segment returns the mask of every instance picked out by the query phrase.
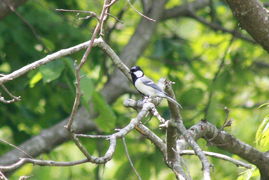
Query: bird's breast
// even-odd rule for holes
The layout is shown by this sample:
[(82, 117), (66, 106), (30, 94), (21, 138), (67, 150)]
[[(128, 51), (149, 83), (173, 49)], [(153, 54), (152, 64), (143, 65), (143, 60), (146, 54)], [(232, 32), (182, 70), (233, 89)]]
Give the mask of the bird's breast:
[(153, 88), (144, 84), (140, 79), (137, 79), (135, 82), (135, 86), (137, 89), (139, 91), (143, 94), (147, 96), (155, 96), (156, 94), (156, 90)]

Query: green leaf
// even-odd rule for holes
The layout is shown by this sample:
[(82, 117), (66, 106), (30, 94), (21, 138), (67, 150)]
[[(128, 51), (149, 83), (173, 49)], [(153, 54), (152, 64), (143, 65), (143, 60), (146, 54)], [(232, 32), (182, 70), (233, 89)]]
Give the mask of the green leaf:
[(43, 37), (41, 39), (45, 46), (50, 50), (55, 50), (55, 46), (51, 40), (50, 42), (50, 40)]
[(42, 75), (40, 72), (37, 72), (31, 79), (29, 83), (30, 88), (33, 88), (35, 85), (37, 83), (41, 80), (43, 76)]
[(257, 144), (261, 146), (262, 147), (267, 147), (269, 144), (269, 116), (266, 116), (263, 120), (258, 129), (256, 135), (256, 140)]
[(182, 103), (183, 104), (187, 106), (195, 105), (196, 104), (201, 102), (204, 96), (203, 90), (199, 88), (192, 88), (190, 89), (189, 89), (183, 93), (180, 99)]
[(259, 171), (258, 169), (254, 167), (255, 168), (248, 169), (241, 173), (241, 175), (235, 180), (249, 180), (253, 178), (254, 179), (255, 177), (259, 177)]
[(115, 125), (116, 119), (116, 117), (110, 106), (109, 106), (105, 100), (98, 92), (94, 92), (93, 94), (93, 98), (94, 108), (99, 114), (99, 115), (95, 120), (95, 121), (100, 129), (106, 132), (111, 130)]
[(262, 104), (257, 108), (260, 109), (266, 106), (268, 107), (269, 105), (269, 103), (266, 103)]
[(92, 81), (91, 78), (90, 78), (86, 76), (85, 76), (81, 78), (80, 83), (80, 88), (82, 95), (83, 93), (82, 97), (83, 101), (85, 101), (87, 104), (88, 102), (92, 96), (93, 92), (93, 88), (94, 90), (93, 86), (94, 86)]
[(52, 62), (51, 62), (43, 66), (41, 66), (39, 71), (40, 71), (43, 76), (43, 81), (46, 83), (48, 83), (58, 78), (61, 74), (65, 66), (63, 62), (61, 60), (57, 60)]

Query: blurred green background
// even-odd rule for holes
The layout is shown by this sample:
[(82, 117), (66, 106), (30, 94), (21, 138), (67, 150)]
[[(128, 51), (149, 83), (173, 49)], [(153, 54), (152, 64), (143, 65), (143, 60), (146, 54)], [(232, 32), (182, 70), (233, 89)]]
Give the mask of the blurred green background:
[[(150, 43), (138, 60), (137, 64), (141, 66), (150, 77), (156, 81), (162, 77), (166, 77), (175, 82), (174, 89), (178, 100), (184, 108), (182, 114), (186, 126), (190, 127), (204, 118), (219, 127), (224, 123), (225, 115), (224, 106), (228, 107), (233, 122), (232, 127), (226, 129), (229, 133), (262, 151), (269, 150), (269, 141), (268, 121), (267, 117), (268, 107), (257, 108), (268, 102), (269, 94), (269, 65), (268, 54), (258, 45), (236, 38), (232, 40), (231, 34), (213, 30), (199, 22), (195, 18), (181, 17), (163, 21), (159, 23)], [(36, 1), (30, 0), (16, 10), (34, 27), (40, 38), (36, 38), (31, 31), (14, 13), (0, 20), (0, 73), (9, 73), (15, 70), (58, 50), (76, 45), (89, 39), (96, 24), (95, 19), (79, 20), (84, 14), (77, 15), (73, 13), (60, 13), (55, 11), (56, 8), (90, 10), (100, 13), (103, 1), (87, 0), (42, 0)], [(43, 66), (21, 77), (6, 84), (14, 94), (22, 96), (22, 101), (11, 104), (1, 104), (0, 113), (0, 138), (18, 145), (33, 136), (61, 121), (70, 114), (75, 94), (73, 65), (75, 60), (80, 60), (84, 52), (82, 51)], [(87, 107), (87, 101), (92, 101), (107, 112), (107, 116), (98, 117), (95, 121), (102, 130), (107, 133), (112, 133), (115, 128), (124, 126), (136, 115), (135, 111), (125, 108), (122, 103), (124, 99), (128, 98), (131, 94), (127, 93), (119, 98), (112, 105), (108, 105), (98, 92), (103, 86), (114, 68), (110, 60), (101, 51), (95, 47), (83, 68), (83, 72), (86, 76), (81, 82), (84, 95), (82, 104)], [(26, 165), (11, 175), (10, 179), (17, 179), (22, 175), (33, 175), (32, 179), (70, 179), (74, 180), (95, 179), (111, 180), (116, 179), (137, 179), (125, 155), (123, 144), (119, 141), (113, 160), (104, 165), (85, 164), (72, 167), (42, 167)], [(175, 179), (173, 173), (165, 164), (160, 152), (148, 141), (135, 131), (127, 135), (126, 139), (130, 155), (142, 179)], [(127, 1), (120, 0), (111, 10), (111, 14), (117, 16), (123, 8), (126, 8), (121, 21), (112, 32), (108, 33), (115, 21), (112, 17), (108, 20), (106, 28), (106, 40), (116, 52), (120, 52), (133, 33), (141, 17), (129, 7)], [(234, 179), (257, 179), (258, 173), (255, 169), (245, 172), (245, 168), (239, 168), (232, 164), (218, 159), (209, 158), (214, 166), (213, 179), (229, 180)], [(67, 142), (48, 153), (42, 155), (38, 158), (60, 161), (70, 161), (84, 158), (72, 142)], [(228, 6), (223, 1), (217, 0), (214, 4), (217, 18), (214, 22), (228, 29), (240, 29)], [(185, 162), (189, 169), (194, 180), (201, 180), (201, 165), (197, 157), (185, 156)], [(97, 155), (105, 152), (108, 144), (104, 141), (87, 139), (83, 141), (92, 154)], [(158, 121), (154, 118), (146, 125), (161, 137), (165, 139), (165, 132), (158, 128)], [(207, 146), (205, 140), (199, 140), (202, 149), (222, 153), (238, 159), (238, 157), (214, 147)], [(210, 8), (206, 7), (196, 12), (198, 16), (203, 18), (210, 22)], [(169, 117), (169, 111), (165, 101), (158, 109), (165, 119)], [(169, 8), (183, 4), (183, 0), (169, 0), (165, 8)], [(10, 151), (11, 147), (0, 143), (0, 154)], [(142, 11), (141, 5), (138, 1), (134, 3), (136, 8)], [(217, 77), (213, 80), (222, 62), (222, 66)], [(210, 92), (213, 96), (209, 102)], [(243, 30), (241, 34), (248, 35)]]

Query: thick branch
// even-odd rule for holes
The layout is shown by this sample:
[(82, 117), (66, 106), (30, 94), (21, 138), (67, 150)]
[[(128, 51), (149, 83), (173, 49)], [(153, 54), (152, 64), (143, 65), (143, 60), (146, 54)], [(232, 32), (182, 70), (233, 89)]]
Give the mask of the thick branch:
[[(189, 178), (184, 171), (181, 165), (180, 157), (177, 152), (176, 149), (176, 142), (179, 136), (179, 134), (176, 128), (169, 123), (168, 124), (166, 134), (166, 138), (167, 144), (166, 142), (167, 148), (167, 160), (170, 165), (174, 170), (176, 172), (182, 175), (185, 179), (189, 179)], [(168, 103), (171, 115), (171, 121), (175, 123), (178, 122), (178, 123), (182, 122), (182, 118), (181, 118), (179, 109), (177, 105), (168, 101)], [(170, 84), (169, 84), (166, 89), (166, 91), (171, 98), (175, 99), (175, 95), (172, 89)], [(171, 83), (167, 81), (165, 81), (168, 83)]]
[[(192, 148), (201, 161), (203, 168), (203, 179), (205, 180), (209, 180), (211, 179), (210, 174), (210, 166), (211, 166), (208, 160), (203, 152), (199, 146), (194, 140), (193, 138), (188, 132), (183, 123), (183, 121), (180, 114), (179, 108), (172, 103), (169, 102), (169, 107), (171, 111), (172, 120), (168, 122), (168, 129), (171, 125), (177, 128), (184, 138)], [(171, 86), (171, 84), (170, 83), (167, 87), (167, 92), (170, 97), (175, 98), (175, 95)], [(167, 150), (168, 152), (168, 148), (167, 146)]]
[(186, 4), (185, 4), (178, 6), (175, 7), (170, 9), (165, 10), (161, 18), (162, 21), (165, 20), (181, 16), (188, 16), (189, 12), (189, 7), (191, 6), (193, 10), (198, 10), (203, 8), (209, 5), (209, 0), (197, 0), (190, 3)]
[(269, 27), (269, 17), (268, 10), (264, 8), (262, 3), (258, 0), (226, 0), (232, 10), (234, 15), (238, 20), (240, 24), (240, 26), (248, 32), (263, 48), (269, 52), (269, 35), (268, 31)]
[[(267, 157), (265, 153), (259, 151), (253, 147), (237, 139), (233, 136), (224, 131), (221, 131), (217, 129), (215, 125), (208, 123), (210, 122), (203, 122), (203, 121), (196, 125), (195, 125), (188, 130), (189, 133), (194, 139), (205, 138), (210, 144), (220, 148), (221, 149), (225, 150), (233, 154), (235, 154), (251, 163), (255, 165), (259, 168), (261, 174), (261, 178), (265, 180), (269, 178), (269, 157)], [(182, 139), (178, 141), (178, 145), (187, 147), (187, 142)]]

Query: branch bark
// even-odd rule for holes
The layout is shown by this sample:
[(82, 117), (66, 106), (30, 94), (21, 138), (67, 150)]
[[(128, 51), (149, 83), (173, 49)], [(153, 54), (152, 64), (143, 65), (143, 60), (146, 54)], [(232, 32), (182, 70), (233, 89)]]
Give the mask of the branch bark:
[(209, 5), (209, 0), (198, 0), (185, 4), (181, 5), (168, 9), (165, 10), (161, 18), (162, 21), (169, 19), (174, 18), (181, 16), (188, 16), (189, 14), (189, 7), (192, 7), (193, 10), (198, 10), (203, 8)]
[[(69, 133), (65, 130), (64, 125), (66, 124), (68, 118), (53, 127), (43, 131), (38, 135), (30, 139), (18, 147), (34, 157), (38, 156), (42, 153), (51, 151), (52, 149), (66, 141), (69, 140)], [(156, 23), (146, 21), (142, 18), (141, 22), (140, 22), (136, 31), (128, 43), (123, 50), (120, 57), (125, 60), (124, 61), (127, 65), (134, 64), (139, 56), (141, 55), (149, 41), (156, 27)], [(110, 77), (110, 81), (106, 84), (101, 92), (104, 97), (108, 103), (112, 103), (130, 87), (124, 76), (118, 71)], [(89, 114), (84, 108), (80, 108), (76, 116), (75, 117), (73, 129), (77, 132), (82, 132), (96, 131), (97, 127), (93, 123), (92, 121), (96, 114)], [(0, 165), (10, 164), (18, 161), (20, 157), (25, 157), (25, 155), (20, 153), (16, 150), (13, 150), (0, 157)], [(153, 3), (152, 10), (145, 14), (148, 16), (157, 19), (161, 16), (164, 5), (164, 0), (155, 0)], [(16, 78), (20, 76), (11, 75), (13, 76), (4, 76), (7, 78), (2, 79), (3, 77), (0, 78), (0, 83), (3, 83), (7, 81), (11, 78)], [(79, 45), (79, 50), (87, 47), (89, 42), (85, 42), (85, 43), (75, 46), (76, 52), (78, 51), (78, 47)], [(20, 75), (24, 74), (25, 72), (22, 68)], [(31, 66), (24, 67), (31, 70)], [(47, 56), (50, 62), (51, 56)]]
[[(262, 180), (264, 180), (269, 179), (269, 157), (264, 153), (259, 151), (253, 147), (235, 138), (235, 137), (224, 131), (220, 131), (217, 127), (212, 124), (208, 122), (201, 121), (201, 122), (191, 127), (188, 131), (191, 136), (195, 139), (203, 138), (208, 141), (209, 144), (217, 147), (233, 154), (235, 154), (249, 162), (257, 166), (260, 171), (261, 177)], [(186, 141), (182, 139), (178, 141), (178, 145), (186, 148), (188, 146)]]
[(262, 3), (258, 0), (226, 0), (226, 1), (230, 7), (234, 15), (238, 20), (240, 24), (240, 27), (244, 28), (268, 53), (269, 51), (269, 29), (269, 15), (268, 10), (264, 8)]

